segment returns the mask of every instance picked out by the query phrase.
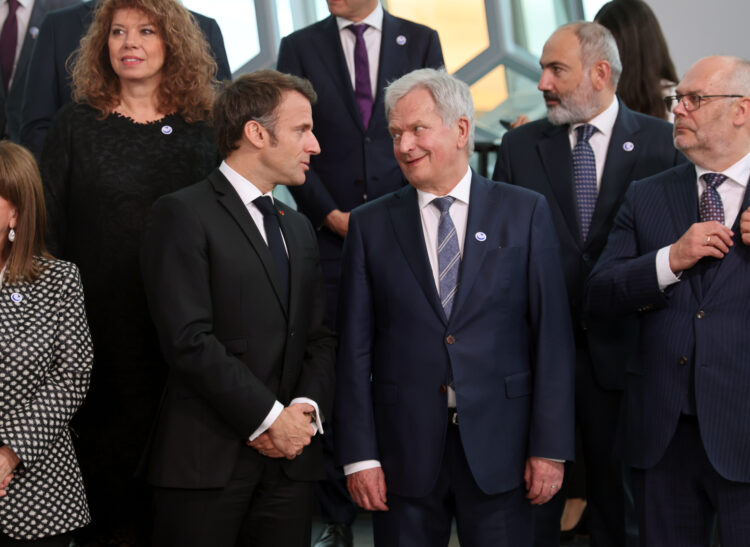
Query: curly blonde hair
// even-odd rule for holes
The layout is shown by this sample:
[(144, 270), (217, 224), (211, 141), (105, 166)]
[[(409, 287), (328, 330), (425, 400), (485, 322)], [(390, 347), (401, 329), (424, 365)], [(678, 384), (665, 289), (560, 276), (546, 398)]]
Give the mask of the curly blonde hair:
[(72, 74), (73, 97), (76, 102), (85, 103), (100, 112), (102, 118), (106, 117), (120, 101), (120, 80), (111, 66), (108, 43), (111, 24), (116, 11), (122, 9), (134, 9), (143, 12), (156, 27), (165, 47), (165, 59), (161, 70), (162, 76), (157, 95), (159, 110), (164, 113), (178, 112), (188, 123), (207, 119), (213, 102), (216, 79), (217, 66), (202, 32), (191, 13), (176, 0), (104, 0), (96, 7), (93, 20), (79, 47), (68, 61)]

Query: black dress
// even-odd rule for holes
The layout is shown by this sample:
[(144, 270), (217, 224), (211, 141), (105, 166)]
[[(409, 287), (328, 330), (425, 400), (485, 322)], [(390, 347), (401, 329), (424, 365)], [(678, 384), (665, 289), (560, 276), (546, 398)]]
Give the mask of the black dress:
[(55, 117), (40, 161), (48, 213), (48, 247), (55, 256), (74, 262), (80, 269), (95, 355), (90, 391), (72, 426), (77, 430), (79, 456), (97, 535), (106, 536), (116, 529), (130, 529), (147, 507), (133, 507), (145, 504), (132, 479), (148, 436), (164, 382), (165, 369), (147, 307), (140, 274), (139, 251), (149, 211), (155, 199), (203, 179), (219, 162), (213, 131), (203, 122), (188, 124), (178, 115), (169, 115), (156, 122), (140, 124), (116, 113), (99, 120), (101, 114), (86, 105), (69, 104)]

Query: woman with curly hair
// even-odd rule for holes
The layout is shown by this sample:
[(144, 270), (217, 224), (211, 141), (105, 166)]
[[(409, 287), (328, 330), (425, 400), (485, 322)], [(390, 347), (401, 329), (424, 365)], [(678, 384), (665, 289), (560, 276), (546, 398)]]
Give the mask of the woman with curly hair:
[(78, 451), (94, 518), (87, 544), (138, 544), (148, 537), (148, 493), (144, 486), (133, 485), (132, 477), (146, 441), (162, 388), (165, 371), (141, 284), (138, 255), (147, 214), (156, 198), (203, 179), (219, 162), (213, 134), (206, 121), (213, 101), (216, 66), (206, 42), (190, 13), (176, 0), (100, 0), (93, 21), (72, 61), (74, 102), (61, 109), (54, 120), (42, 154), (41, 165), (49, 218), (48, 245), (52, 253), (78, 265), (87, 293), (86, 304), (96, 353), (89, 395), (73, 424), (78, 434)]

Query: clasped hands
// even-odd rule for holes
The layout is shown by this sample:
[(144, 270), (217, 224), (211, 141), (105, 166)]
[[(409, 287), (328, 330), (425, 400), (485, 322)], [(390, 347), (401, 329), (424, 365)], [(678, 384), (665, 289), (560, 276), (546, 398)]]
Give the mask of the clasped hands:
[(311, 423), (314, 419), (315, 408), (311, 405), (306, 403), (296, 403), (283, 409), (281, 413), (267, 430), (252, 441), (247, 441), (248, 445), (263, 455), (272, 458), (285, 458), (291, 460), (302, 453), (304, 447), (310, 444), (312, 437), (316, 431)]
[(20, 458), (15, 453), (9, 446), (5, 445), (0, 446), (0, 497), (6, 495), (6, 490), (13, 477), (12, 472), (20, 462)]

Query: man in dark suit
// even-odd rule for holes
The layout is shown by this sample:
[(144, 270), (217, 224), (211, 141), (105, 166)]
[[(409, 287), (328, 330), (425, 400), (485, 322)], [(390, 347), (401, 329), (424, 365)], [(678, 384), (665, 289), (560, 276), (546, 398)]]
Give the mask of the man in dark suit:
[(303, 184), (311, 156), (320, 152), (312, 128), (311, 104), (316, 96), (307, 80), (273, 71), (260, 71), (242, 77), (221, 92), (214, 109), (214, 126), (224, 163), (203, 182), (162, 198), (154, 206), (142, 259), (144, 284), (170, 372), (151, 445), (148, 479), (156, 488), (154, 546), (310, 545), (313, 481), (322, 477), (321, 419), (330, 415), (333, 397), (334, 335), (324, 324), (325, 302), (314, 230), (305, 217), (271, 198), (275, 184)]
[(633, 470), (633, 486), (643, 546), (710, 546), (716, 517), (722, 547), (747, 546), (750, 520), (750, 341), (750, 315), (747, 304), (750, 294), (750, 246), (742, 243), (739, 212), (748, 210), (750, 198), (746, 190), (750, 173), (750, 62), (730, 57), (708, 57), (693, 65), (677, 87), (677, 96), (667, 98), (675, 114), (674, 143), (692, 162), (632, 184), (615, 221), (611, 236), (590, 279), (586, 299), (590, 313), (610, 318), (638, 312), (640, 328), (636, 359), (628, 364), (626, 393), (627, 459)]
[(375, 545), (435, 546), (447, 544), (454, 516), (461, 544), (523, 547), (531, 544), (530, 503), (544, 503), (557, 493), (563, 477), (563, 460), (573, 459), (573, 342), (554, 226), (544, 197), (532, 191), (490, 181), (470, 171), (469, 157), (473, 147), (473, 105), (468, 86), (443, 71), (422, 68), (403, 77), (387, 87), (385, 100), (396, 159), (411, 185), (352, 211), (344, 249), (339, 317), (340, 341), (335, 412), (337, 450), (353, 499), (365, 509), (374, 510)]
[[(27, 69), (34, 45), (39, 32), (39, 27), (44, 17), (48, 12), (69, 6), (77, 2), (77, 0), (34, 0), (23, 2), (15, 2), (17, 6), (15, 13), (17, 22), (16, 33), (21, 35), (16, 39), (16, 44), (13, 48), (13, 62), (8, 83), (5, 82), (5, 74), (0, 74), (0, 129), (3, 136), (8, 137), (16, 142), (20, 140), (21, 112), (26, 80)], [(0, 27), (5, 27), (5, 23), (11, 14), (7, 13), (4, 18), (0, 18)], [(11, 2), (4, 2), (10, 8)], [(28, 9), (26, 14), (21, 12)]]
[[(93, 18), (93, 14), (99, 0), (92, 0), (67, 8), (51, 12), (42, 21), (37, 42), (30, 60), (20, 123), (20, 142), (39, 157), (53, 117), (61, 107), (71, 101), (71, 79), (66, 63), (71, 54), (77, 49)], [(210, 47), (218, 66), (217, 77), (220, 81), (232, 79), (220, 28), (215, 20), (191, 11), (202, 31)]]
[[(634, 317), (611, 321), (589, 321), (582, 309), (583, 287), (606, 242), (616, 213), (631, 181), (663, 171), (684, 160), (672, 145), (671, 125), (664, 121), (631, 111), (615, 95), (621, 65), (615, 40), (606, 28), (594, 23), (574, 23), (558, 29), (545, 44), (540, 62), (543, 71), (538, 86), (547, 103), (548, 117), (522, 126), (506, 134), (503, 138), (493, 178), (532, 189), (545, 195), (549, 203), (562, 250), (563, 265), (576, 343), (576, 421), (584, 452), (588, 521), (593, 545), (624, 546), (626, 542), (626, 513), (622, 463), (613, 454), (626, 363), (633, 357), (637, 327)], [(552, 503), (535, 510), (535, 546), (555, 546), (559, 544), (560, 519), (566, 496), (562, 495)], [(589, 127), (597, 128), (579, 145), (577, 133)], [(586, 161), (586, 151), (594, 164), (589, 173), (580, 167)]]
[[(430, 28), (395, 17), (384, 11), (378, 0), (339, 0), (327, 2), (332, 16), (283, 38), (279, 49), (278, 70), (310, 79), (320, 99), (313, 109), (315, 131), (322, 148), (321, 154), (314, 158), (305, 185), (291, 189), (300, 211), (307, 215), (317, 229), (326, 289), (327, 308), (331, 323), (335, 323), (343, 240), (347, 230), (349, 213), (353, 208), (404, 186), (404, 180), (393, 155), (391, 138), (388, 134), (383, 104), (383, 91), (387, 83), (415, 69), (426, 67), (438, 68), (444, 64), (438, 34)], [(325, 435), (327, 480), (315, 485), (323, 519), (329, 526), (322, 531), (317, 546), (351, 545), (351, 524), (355, 518), (356, 508), (347, 494), (344, 477), (334, 463), (332, 435)], [(357, 57), (357, 35), (349, 29), (362, 28), (363, 56)], [(357, 73), (368, 80), (358, 84)]]

